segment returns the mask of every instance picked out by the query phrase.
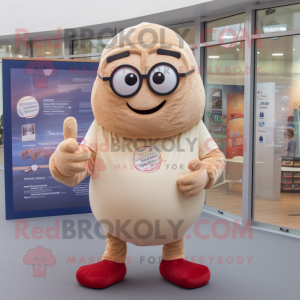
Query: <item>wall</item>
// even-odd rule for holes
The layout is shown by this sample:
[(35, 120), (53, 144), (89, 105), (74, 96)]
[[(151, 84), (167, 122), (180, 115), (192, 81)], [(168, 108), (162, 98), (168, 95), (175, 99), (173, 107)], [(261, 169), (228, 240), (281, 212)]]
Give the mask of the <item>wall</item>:
[(183, 1), (177, 0), (156, 0), (139, 2), (138, 5), (136, 0), (114, 0), (113, 6), (111, 1), (104, 1), (86, 0), (83, 2), (80, 0), (69, 1), (53, 0), (45, 5), (44, 2), (33, 0), (24, 1), (20, 0), (16, 0), (13, 4), (7, 1), (1, 2), (0, 36), (5, 35), (10, 35), (15, 33), (15, 28), (25, 28), (30, 32), (40, 32), (54, 30), (58, 27), (63, 29), (68, 28), (75, 28), (84, 26), (88, 26), (96, 24), (102, 24), (135, 18), (169, 11), (213, 1), (214, 0), (187, 0)]

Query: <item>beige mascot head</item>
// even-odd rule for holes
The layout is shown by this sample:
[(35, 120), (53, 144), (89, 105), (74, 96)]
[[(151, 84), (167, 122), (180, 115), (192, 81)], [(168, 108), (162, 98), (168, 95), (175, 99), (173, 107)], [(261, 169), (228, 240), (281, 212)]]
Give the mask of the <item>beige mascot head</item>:
[(199, 74), (194, 56), (188, 44), (172, 30), (155, 24), (142, 23), (134, 27), (130, 27), (113, 38), (103, 51), (97, 74), (105, 80), (98, 78), (95, 82), (92, 94), (92, 106), (95, 118), (102, 126), (114, 133), (127, 138), (163, 138), (173, 136), (189, 129), (202, 119), (205, 102), (204, 88)]

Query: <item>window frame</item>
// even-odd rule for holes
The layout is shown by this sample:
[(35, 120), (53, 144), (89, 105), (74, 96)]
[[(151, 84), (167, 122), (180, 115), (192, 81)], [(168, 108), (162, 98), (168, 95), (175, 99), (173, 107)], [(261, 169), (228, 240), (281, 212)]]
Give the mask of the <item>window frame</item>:
[[(249, 225), (258, 229), (270, 232), (299, 239), (300, 237), (300, 230), (289, 228), (289, 232), (282, 231), (281, 226), (262, 222), (254, 221), (254, 208), (255, 202), (254, 195), (255, 181), (254, 144), (255, 132), (254, 123), (255, 101), (256, 88), (255, 83), (255, 73), (251, 72), (244, 75), (244, 142), (247, 146), (247, 152), (244, 148), (244, 165), (246, 166), (243, 171), (242, 215), (242, 217), (239, 217), (213, 207), (207, 206), (205, 203), (204, 211), (211, 214), (217, 215), (222, 218), (234, 220), (236, 219), (242, 222), (242, 226)], [(251, 47), (248, 46), (245, 36), (230, 40), (229, 44), (240, 41), (245, 41), (245, 66), (249, 66), (251, 70), (255, 70), (256, 61), (255, 60), (256, 42), (258, 39), (298, 35), (300, 35), (300, 29), (282, 32), (255, 34), (256, 20), (256, 16), (257, 10), (287, 6), (300, 3), (300, 1), (290, 0), (282, 1), (272, 2), (261, 4), (247, 4), (244, 8), (229, 12), (224, 13), (214, 17), (196, 18), (196, 23), (199, 30), (195, 30), (195, 36), (197, 47), (197, 60), (203, 82), (204, 82), (204, 71), (206, 67), (205, 56), (205, 48), (211, 46), (217, 46), (227, 43), (219, 43), (218, 41), (208, 42), (197, 40), (200, 35), (200, 33), (204, 31), (206, 22), (217, 20), (236, 15), (241, 13), (245, 13), (245, 29), (248, 33), (251, 44)]]
[[(227, 44), (231, 44), (237, 42), (245, 42), (245, 67), (246, 65), (246, 45), (245, 36), (237, 37), (239, 38), (234, 38), (229, 41), (223, 42), (216, 41), (206, 42), (205, 37), (200, 35), (199, 42), (199, 48), (200, 56), (199, 60), (200, 64), (200, 73), (203, 83), (205, 83), (205, 71), (207, 66), (206, 63), (206, 57), (205, 53), (206, 49), (212, 46), (219, 46)], [(247, 208), (246, 214), (247, 212), (247, 217), (244, 216), (245, 206), (249, 199), (244, 194), (245, 184), (243, 184), (243, 197), (242, 212), (242, 216), (235, 215), (223, 210), (218, 209), (218, 208), (207, 205), (205, 200), (204, 210), (210, 213), (226, 218), (237, 220), (243, 224), (247, 224), (245, 220), (249, 219), (248, 215), (249, 211)], [(245, 8), (229, 13), (225, 13), (213, 18), (211, 17), (206, 18), (202, 18), (199, 20), (200, 24), (200, 34), (205, 32), (206, 24), (208, 22), (223, 19), (237, 15), (246, 13), (246, 9)], [(246, 109), (244, 105), (244, 127), (246, 122), (245, 117)], [(245, 178), (245, 168), (243, 171), (243, 178)], [(246, 27), (246, 14), (245, 16), (245, 29)], [(204, 116), (206, 111), (204, 111), (203, 120), (204, 123)], [(245, 138), (245, 131), (244, 133), (244, 140)], [(246, 74), (244, 74), (245, 79)], [(244, 92), (245, 96), (247, 94)], [(248, 177), (246, 174), (246, 178)], [(244, 87), (245, 89), (245, 82)], [(245, 150), (244, 153), (245, 156)]]

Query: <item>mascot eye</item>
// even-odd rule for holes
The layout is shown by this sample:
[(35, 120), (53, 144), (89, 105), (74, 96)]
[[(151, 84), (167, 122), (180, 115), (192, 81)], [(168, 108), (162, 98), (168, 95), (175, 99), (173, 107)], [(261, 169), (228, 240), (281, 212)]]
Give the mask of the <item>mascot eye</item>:
[(165, 80), (165, 75), (164, 77), (163, 73), (159, 72), (156, 72), (153, 76), (153, 82), (156, 84), (162, 84)]
[(151, 87), (156, 93), (161, 94), (167, 94), (172, 92), (177, 85), (178, 81), (178, 78), (176, 72), (170, 66), (164, 65), (163, 64), (156, 67), (151, 71), (149, 79), (149, 83)]
[(136, 84), (138, 79), (138, 78), (135, 74), (131, 73), (127, 74), (125, 77), (125, 81), (127, 85), (132, 86)]
[(140, 79), (136, 71), (131, 68), (127, 67), (122, 67), (115, 72), (113, 76), (112, 83), (113, 88), (119, 95), (124, 96), (129, 96), (134, 94), (138, 89), (140, 85)]

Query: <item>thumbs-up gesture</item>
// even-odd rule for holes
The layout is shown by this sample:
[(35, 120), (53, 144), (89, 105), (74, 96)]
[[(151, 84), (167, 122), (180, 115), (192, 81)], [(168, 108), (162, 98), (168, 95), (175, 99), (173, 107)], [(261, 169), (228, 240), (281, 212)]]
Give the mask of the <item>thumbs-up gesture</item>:
[(77, 123), (75, 119), (71, 117), (67, 117), (64, 122), (64, 141), (59, 144), (51, 158), (50, 167), (50, 171), (52, 172), (51, 168), (53, 168), (53, 161), (56, 169), (64, 176), (69, 177), (79, 173), (86, 171), (86, 163), (91, 157), (91, 153), (88, 148), (83, 146), (79, 146), (76, 140), (77, 136)]
[(183, 193), (185, 196), (192, 197), (198, 195), (205, 187), (208, 181), (208, 176), (206, 168), (203, 166), (202, 162), (198, 159), (192, 159), (189, 163), (188, 168), (192, 171), (186, 175), (182, 175), (178, 177), (177, 181), (179, 188)]

